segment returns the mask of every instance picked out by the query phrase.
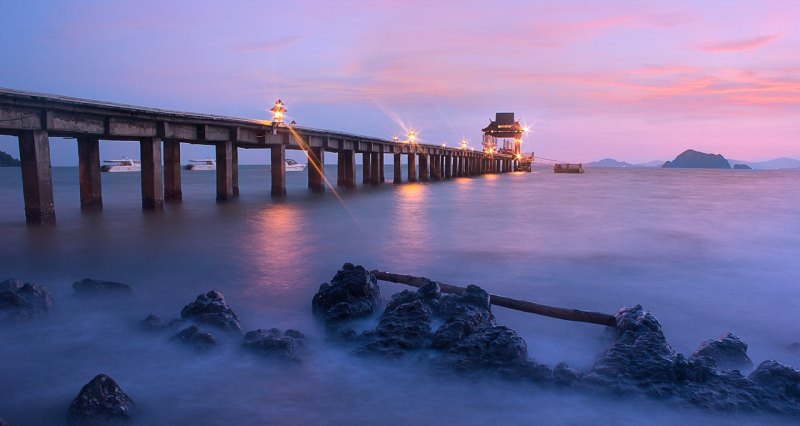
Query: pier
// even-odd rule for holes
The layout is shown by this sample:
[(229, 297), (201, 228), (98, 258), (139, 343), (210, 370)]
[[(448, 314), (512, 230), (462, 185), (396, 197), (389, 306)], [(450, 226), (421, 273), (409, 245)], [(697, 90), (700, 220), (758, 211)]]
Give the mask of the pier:
[(0, 88), (0, 134), (17, 136), (19, 143), (26, 221), (30, 224), (56, 223), (56, 214), (53, 198), (49, 137), (76, 138), (78, 146), (81, 209), (101, 209), (103, 205), (99, 145), (102, 140), (129, 141), (140, 145), (142, 208), (153, 210), (164, 209), (164, 204), (182, 200), (180, 143), (214, 145), (216, 154), (217, 201), (225, 202), (238, 196), (238, 149), (270, 149), (271, 169), (271, 195), (278, 197), (286, 195), (285, 154), (287, 149), (305, 151), (308, 159), (308, 189), (321, 193), (326, 187), (324, 152), (336, 152), (338, 161), (336, 187), (356, 188), (356, 153), (362, 156), (362, 185), (380, 185), (384, 183), (384, 155), (393, 156), (393, 183), (402, 184), (402, 156), (407, 156), (408, 182), (425, 182), (495, 173), (506, 173), (515, 170), (519, 158), (503, 152), (471, 151), (464, 144), (459, 148), (417, 143), (411, 136), (407, 141), (388, 140), (335, 131), (288, 125), (279, 120), (259, 120), (180, 112)]

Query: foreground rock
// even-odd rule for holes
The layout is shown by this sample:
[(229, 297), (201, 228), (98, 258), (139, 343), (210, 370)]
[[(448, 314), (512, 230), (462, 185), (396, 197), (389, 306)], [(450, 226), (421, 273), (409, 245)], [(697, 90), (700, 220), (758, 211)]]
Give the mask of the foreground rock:
[(104, 374), (99, 374), (82, 388), (69, 407), (68, 420), (71, 424), (95, 424), (130, 419), (134, 404), (133, 400), (126, 394), (112, 378)]
[(133, 291), (130, 285), (122, 283), (90, 279), (87, 278), (73, 283), (73, 288), (77, 294), (86, 296), (119, 295), (125, 296), (132, 295)]
[(207, 293), (197, 296), (195, 301), (185, 306), (181, 312), (181, 318), (188, 320), (192, 320), (196, 322), (216, 327), (223, 330), (241, 332), (241, 328), (238, 317), (234, 311), (227, 304), (222, 293), (216, 290), (212, 290)]
[(727, 369), (749, 369), (753, 367), (753, 363), (747, 354), (747, 344), (743, 342), (735, 335), (729, 333), (716, 340), (709, 340), (702, 343), (700, 347), (692, 356), (693, 359), (704, 356), (714, 359), (718, 368)]
[(0, 418), (0, 426), (8, 426), (8, 424), (4, 419)]
[(196, 325), (192, 325), (183, 329), (174, 335), (173, 335), (172, 340), (177, 341), (193, 348), (201, 350), (206, 350), (216, 346), (216, 339), (210, 333), (200, 330)]
[(665, 162), (662, 167), (667, 168), (702, 168), (725, 169), (731, 169), (730, 163), (720, 154), (709, 154), (689, 149), (680, 154), (672, 161)]
[(18, 280), (10, 279), (0, 283), (0, 320), (7, 321), (27, 320), (38, 316), (49, 310), (52, 305), (52, 301), (49, 293), (45, 287), (40, 286), (28, 283), (23, 283)]
[(334, 326), (344, 321), (366, 317), (374, 313), (380, 301), (380, 292), (375, 276), (368, 271), (364, 267), (346, 263), (336, 274), (330, 282), (322, 284), (312, 300), (312, 312), (325, 321), (329, 325)]
[(289, 329), (283, 332), (275, 328), (269, 330), (259, 329), (245, 333), (242, 346), (260, 355), (296, 362), (300, 362), (306, 345), (305, 336), (300, 331)]

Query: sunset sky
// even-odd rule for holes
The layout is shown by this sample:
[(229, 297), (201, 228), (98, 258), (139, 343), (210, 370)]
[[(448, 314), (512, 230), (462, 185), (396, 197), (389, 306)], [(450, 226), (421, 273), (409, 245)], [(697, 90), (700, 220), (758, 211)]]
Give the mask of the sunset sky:
[[(687, 148), (722, 154), (728, 158), (755, 161), (787, 156), (800, 159), (800, 1), (676, 1), (468, 1), (450, 2), (374, 0), (368, 1), (205, 2), (189, 1), (33, 1), (0, 0), (0, 87), (4, 87), (184, 111), (268, 119), (267, 110), (278, 97), (286, 103), (290, 118), (300, 125), (389, 138), (413, 126), (425, 142), (455, 146), (463, 136), (479, 147), (480, 131), (497, 112), (513, 111), (532, 130), (523, 147), (543, 157), (574, 162), (588, 162), (608, 157), (631, 162), (671, 159)], [(74, 142), (52, 143), (54, 165), (77, 164)], [(135, 144), (105, 143), (101, 154), (104, 159), (124, 154), (139, 157)], [(266, 163), (267, 152), (251, 151), (242, 154), (242, 163)], [(0, 148), (17, 156), (16, 139), (0, 136)], [(189, 148), (188, 156), (212, 155), (209, 147)]]

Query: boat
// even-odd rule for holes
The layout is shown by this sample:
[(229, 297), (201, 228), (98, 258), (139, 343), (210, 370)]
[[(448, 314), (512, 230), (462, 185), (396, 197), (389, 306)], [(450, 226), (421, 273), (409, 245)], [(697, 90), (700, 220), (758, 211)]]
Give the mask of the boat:
[(286, 159), (285, 162), (285, 169), (287, 172), (292, 171), (301, 171), (305, 170), (306, 164), (298, 163), (294, 160), (290, 159)]
[(188, 165), (183, 167), (187, 170), (193, 171), (208, 170), (216, 170), (216, 163), (214, 159), (201, 159), (197, 160), (190, 160)]
[(141, 164), (139, 160), (134, 160), (124, 156), (121, 160), (105, 160), (104, 163), (106, 163), (101, 168), (101, 172), (137, 172), (141, 171)]
[(554, 173), (584, 173), (584, 169), (582, 163), (576, 164), (566, 163), (554, 164)]

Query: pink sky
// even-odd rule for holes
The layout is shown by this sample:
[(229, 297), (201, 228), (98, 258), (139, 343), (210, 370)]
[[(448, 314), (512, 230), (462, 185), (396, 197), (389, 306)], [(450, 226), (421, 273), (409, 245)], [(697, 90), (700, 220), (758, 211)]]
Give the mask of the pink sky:
[[(482, 129), (495, 112), (512, 111), (533, 130), (523, 146), (540, 156), (574, 162), (586, 162), (608, 157), (631, 162), (671, 159), (687, 148), (722, 154), (728, 158), (755, 161), (785, 156), (800, 158), (800, 1), (609, 1), (429, 2), (377, 0), (368, 2), (262, 2), (210, 5), (200, 2), (126, 2), (64, 1), (55, 6), (36, 2), (4, 2), (0, 7), (0, 86), (178, 110), (262, 118), (273, 101), (280, 96), (297, 124), (389, 138), (412, 125), (426, 142), (455, 144), (464, 136), (478, 147)], [(54, 149), (54, 163), (70, 162), (74, 156)], [(2, 138), (0, 149), (13, 145), (13, 139)]]

